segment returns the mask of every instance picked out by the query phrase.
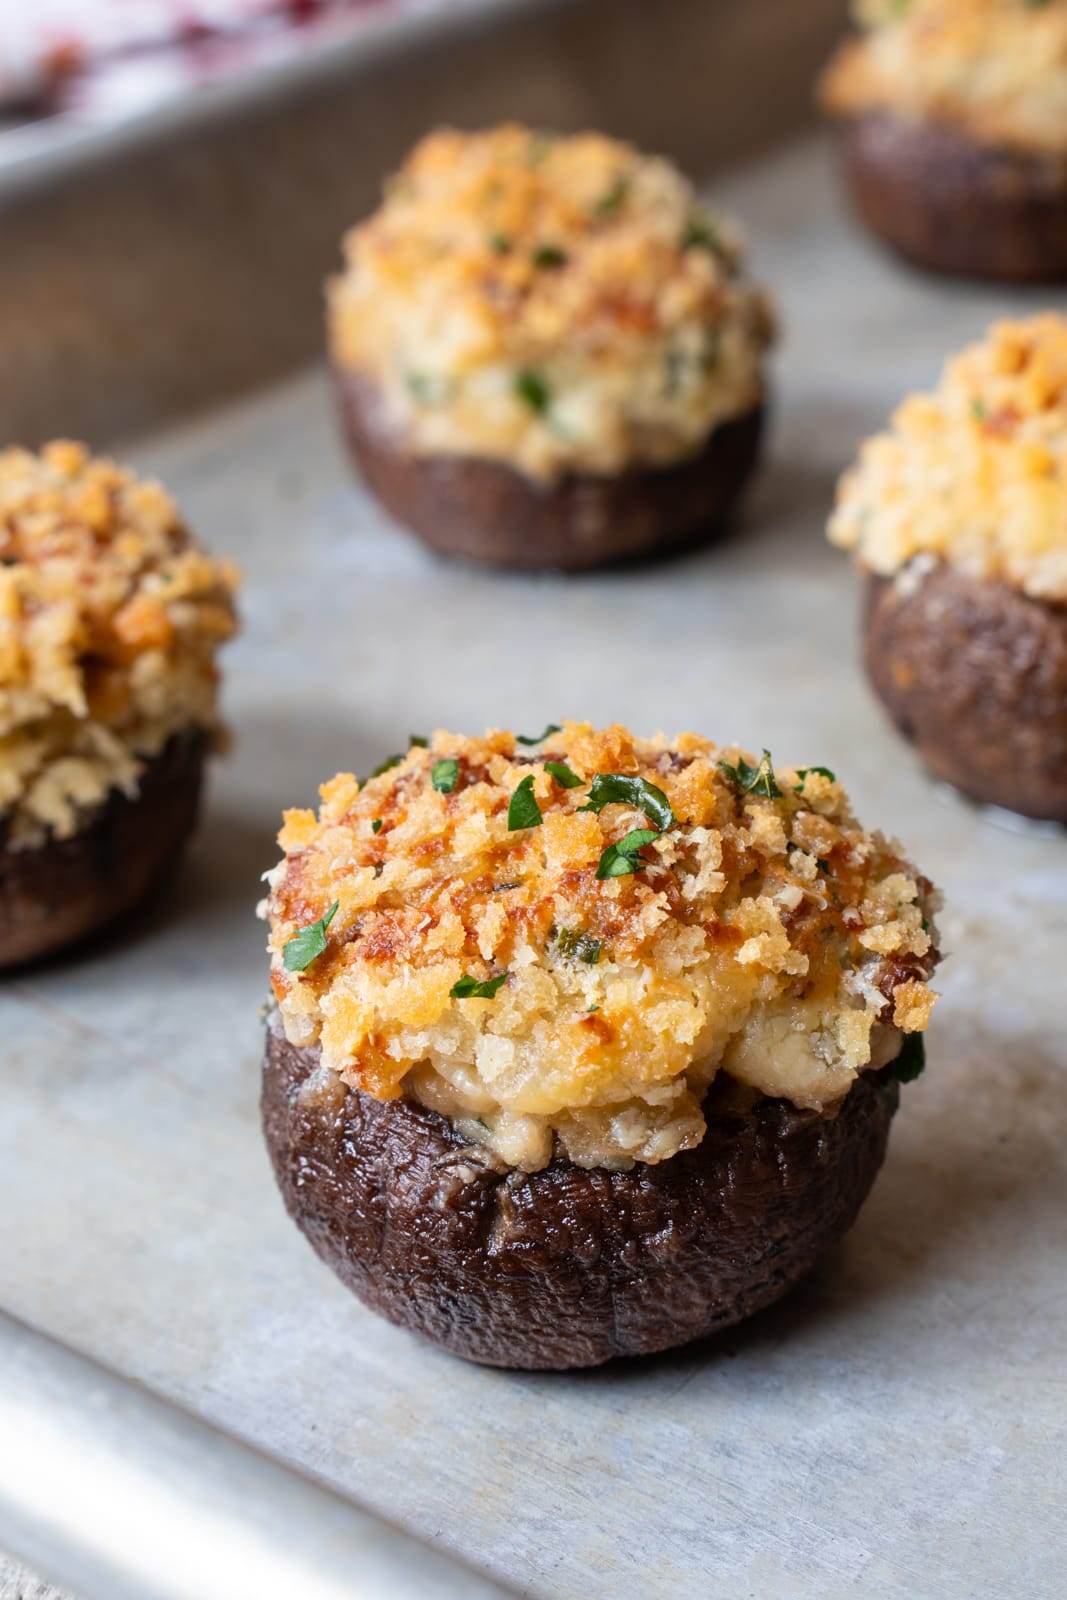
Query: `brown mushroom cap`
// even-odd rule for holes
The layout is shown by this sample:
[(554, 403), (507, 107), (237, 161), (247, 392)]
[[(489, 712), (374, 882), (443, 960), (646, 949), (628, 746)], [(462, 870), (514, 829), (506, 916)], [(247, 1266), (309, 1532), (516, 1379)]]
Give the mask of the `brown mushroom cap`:
[(544, 485), (501, 462), (455, 455), (417, 456), (380, 426), (373, 391), (365, 378), (337, 369), (335, 374), (344, 430), (354, 459), (370, 489), (394, 518), (441, 552), (514, 567), (581, 570), (708, 542), (721, 531), (756, 466), (764, 422), (763, 405), (715, 427), (698, 453), (664, 467), (633, 467), (612, 476), (573, 472)]
[(289, 1045), (275, 1016), (268, 1030), (261, 1105), (266, 1141), (286, 1206), (319, 1255), (364, 1302), (396, 1324), (419, 1331), (458, 1355), (493, 1366), (562, 1370), (670, 1348), (734, 1324), (784, 1295), (850, 1227), (882, 1163), (899, 1089), (890, 1072), (863, 1073), (834, 1114), (798, 1110), (785, 1101), (757, 1096), (718, 1108), (699, 1147), (653, 1166), (638, 1164), (628, 1172), (587, 1169), (559, 1157), (535, 1174), (501, 1171), (461, 1139), (447, 1120), (405, 1098), (381, 1102), (332, 1078), (307, 1087), (320, 1062), (318, 1048)]
[(100, 930), (134, 908), (166, 872), (195, 827), (208, 737), (201, 730), (173, 738), (159, 755), (147, 761), (132, 798), (115, 789), (88, 822), (73, 836), (59, 840), (51, 836), (34, 848), (11, 849), (0, 832), (0, 969), (11, 968), (50, 955)]
[(1033, 817), (1067, 823), (1067, 607), (1033, 599), (1004, 582), (972, 576), (951, 565), (939, 564), (923, 578), (901, 582), (874, 576), (868, 577), (864, 627), (866, 667), (872, 683), (900, 731), (915, 744), (933, 771), (971, 797)]
[(980, 143), (962, 129), (943, 123), (879, 110), (846, 119), (839, 129), (846, 179), (857, 212), (869, 229), (904, 258), (932, 272), (1010, 282), (1062, 282), (1067, 280), (1067, 156)]

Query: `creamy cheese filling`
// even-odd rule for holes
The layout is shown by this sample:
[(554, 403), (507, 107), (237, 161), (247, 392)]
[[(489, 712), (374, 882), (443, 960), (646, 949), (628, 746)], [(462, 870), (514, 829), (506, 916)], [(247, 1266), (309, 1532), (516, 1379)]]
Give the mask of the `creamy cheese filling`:
[[(411, 1073), (403, 1086), (419, 1103), (451, 1120), (460, 1134), (509, 1167), (539, 1171), (557, 1151), (581, 1167), (627, 1170), (636, 1162), (656, 1164), (700, 1144), (707, 1128), (702, 1101), (718, 1072), (761, 1095), (783, 1098), (798, 1106), (825, 1112), (846, 1096), (858, 1074), (844, 1056), (832, 1027), (810, 1031), (814, 1019), (801, 1007), (768, 1007), (730, 1041), (720, 1063), (703, 1062), (677, 1079), (624, 1100), (546, 1114), (516, 1111), (498, 1103), (473, 1063), (461, 1064), (436, 1057)], [(870, 1031), (870, 1055), (862, 1070), (879, 1070), (899, 1055), (904, 1035), (895, 1027), (877, 1024)]]

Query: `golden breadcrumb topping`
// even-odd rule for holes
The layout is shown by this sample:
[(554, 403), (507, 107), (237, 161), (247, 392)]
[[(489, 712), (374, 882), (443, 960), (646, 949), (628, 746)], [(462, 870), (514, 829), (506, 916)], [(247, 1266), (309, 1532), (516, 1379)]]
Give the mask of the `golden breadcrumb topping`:
[(37, 454), (13, 447), (0, 453), (0, 827), (7, 845), (35, 845), (48, 833), (60, 838), (73, 834), (114, 787), (133, 794), (146, 759), (158, 754), (171, 736), (190, 728), (215, 729), (216, 650), (234, 632), (235, 569), (196, 550), (172, 500), (158, 483), (139, 480), (107, 459), (92, 459), (80, 444), (56, 441)]
[(904, 1033), (924, 1030), (935, 998), (926, 982), (937, 959), (933, 890), (890, 841), (859, 828), (840, 784), (824, 769), (774, 768), (692, 734), (641, 741), (624, 728), (570, 723), (534, 747), (498, 730), (474, 739), (443, 731), (365, 783), (342, 773), (321, 787), (321, 809), (287, 811), (279, 840), (285, 858), (267, 875), (272, 985), (288, 1037), (299, 1046), (320, 1044), (323, 1068), (380, 1100), (406, 1093), (455, 1120), (462, 1132), (510, 1165), (536, 1170), (559, 1148), (580, 1164), (616, 1166), (663, 1160), (702, 1140), (704, 1094), (719, 1069), (756, 1091), (822, 1109), (842, 1099), (860, 1071), (896, 1056)]
[(570, 469), (610, 474), (632, 464), (667, 464), (697, 451), (717, 424), (751, 411), (762, 399), (762, 356), (773, 334), (767, 300), (740, 278), (741, 244), (734, 226), (700, 205), (692, 187), (671, 164), (595, 133), (555, 138), (512, 124), (476, 134), (442, 130), (421, 141), (390, 185), (380, 209), (345, 239), (347, 267), (329, 288), (331, 346), (338, 366), (369, 381), (383, 427), (417, 453), (470, 455), (501, 460), (538, 479), (550, 479)]
[(983, 342), (972, 345), (948, 362), (935, 392), (908, 397), (894, 415), (890, 429), (865, 442), (857, 465), (843, 477), (828, 532), (832, 542), (855, 551), (859, 562), (874, 573), (892, 575), (918, 556), (946, 561), (979, 577), (1003, 580), (1035, 598), (1067, 602), (1067, 319), (1049, 312), (1024, 321), (997, 323)]
[(860, 0), (853, 8), (862, 33), (841, 46), (823, 78), (822, 99), (832, 114), (848, 117), (880, 110), (945, 121), (961, 127), (980, 143), (1058, 154), (1067, 151), (1067, 0)]

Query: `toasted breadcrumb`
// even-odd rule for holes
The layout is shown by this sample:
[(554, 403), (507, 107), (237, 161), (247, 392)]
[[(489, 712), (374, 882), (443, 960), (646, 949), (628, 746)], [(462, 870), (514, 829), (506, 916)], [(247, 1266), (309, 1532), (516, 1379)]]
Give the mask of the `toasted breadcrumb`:
[[(285, 857), (268, 876), (272, 984), (289, 1039), (300, 1045), (320, 1044), (324, 1067), (378, 1099), (412, 1093), (512, 1165), (537, 1169), (559, 1148), (587, 1166), (659, 1161), (701, 1141), (704, 1094), (719, 1068), (756, 1090), (821, 1110), (840, 1100), (860, 1072), (895, 1055), (901, 1031), (924, 1029), (934, 998), (926, 983), (936, 962), (935, 893), (889, 840), (861, 830), (837, 781), (817, 772), (777, 768), (777, 797), (745, 792), (720, 762), (735, 766), (742, 753), (691, 735), (640, 740), (624, 728), (570, 723), (532, 754), (501, 730), (475, 739), (440, 731), (393, 769), (362, 784), (346, 773), (322, 786), (320, 809), (287, 812), (279, 840)], [(589, 782), (598, 772), (641, 776), (668, 796), (676, 821), (640, 850), (640, 870), (604, 880), (596, 872), (605, 850), (636, 829), (657, 829), (630, 801), (588, 810)], [(286, 969), (285, 946), (337, 904), (320, 953), (299, 972)], [(508, 830), (510, 796), (530, 776), (543, 822)], [(447, 795), (431, 787), (430, 768), (444, 756), (458, 761), (459, 782)], [(452, 994), (461, 978), (481, 983), (508, 974), (490, 999)], [(583, 783), (564, 789), (545, 768), (545, 760), (565, 761)]]
[(421, 141), (390, 185), (380, 210), (346, 237), (347, 268), (328, 289), (332, 353), (341, 367), (369, 378), (381, 410), (381, 424), (418, 454), (459, 454), (501, 460), (537, 479), (549, 480), (570, 469), (609, 474), (633, 464), (669, 464), (697, 451), (718, 424), (750, 412), (762, 399), (762, 357), (773, 333), (767, 300), (740, 278), (741, 245), (734, 226), (700, 206), (693, 188), (669, 163), (597, 134), (555, 138), (511, 124), (473, 135), (444, 129)]
[(234, 631), (235, 570), (228, 563), (213, 561), (194, 546), (170, 498), (158, 483), (139, 480), (109, 460), (93, 459), (79, 443), (54, 442), (37, 454), (14, 447), (0, 453), (0, 824), (8, 847), (32, 846), (49, 834), (62, 839), (76, 832), (113, 787), (134, 794), (145, 761), (158, 754), (173, 735), (194, 727), (215, 731), (216, 650)]
[(959, 127), (979, 143), (1054, 155), (1067, 154), (1067, 3), (1063, 0), (861, 0), (852, 8), (861, 34), (842, 45), (823, 78), (822, 99), (830, 113), (845, 118), (883, 110), (907, 116), (946, 122)]
[(950, 360), (934, 393), (910, 396), (895, 413), (889, 430), (866, 441), (857, 465), (842, 479), (828, 533), (834, 543), (853, 550), (864, 568), (888, 577), (918, 558), (944, 561), (979, 577), (1001, 580), (1038, 599), (1067, 601), (1067, 319), (1050, 312), (1023, 321), (996, 323), (986, 338)]

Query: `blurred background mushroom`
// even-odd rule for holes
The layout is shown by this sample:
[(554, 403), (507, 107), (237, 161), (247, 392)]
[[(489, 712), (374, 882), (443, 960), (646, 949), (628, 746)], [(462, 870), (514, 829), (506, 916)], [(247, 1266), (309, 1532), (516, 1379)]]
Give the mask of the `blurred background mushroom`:
[(315, 357), (321, 342), (321, 283), (335, 265), (338, 237), (376, 198), (380, 181), (427, 126), (446, 121), (470, 128), (510, 117), (566, 130), (592, 125), (663, 152), (703, 175), (765, 143), (808, 114), (813, 77), (845, 19), (845, 0), (637, 0), (37, 0), (0, 0), (0, 338), (6, 379), (0, 399), (0, 436), (35, 442), (58, 431), (105, 441), (271, 379)]

